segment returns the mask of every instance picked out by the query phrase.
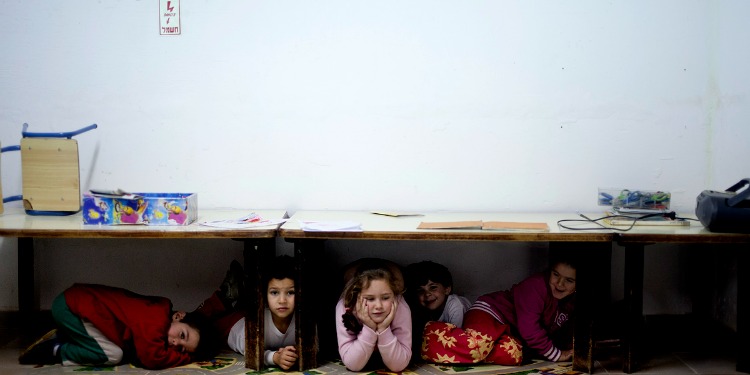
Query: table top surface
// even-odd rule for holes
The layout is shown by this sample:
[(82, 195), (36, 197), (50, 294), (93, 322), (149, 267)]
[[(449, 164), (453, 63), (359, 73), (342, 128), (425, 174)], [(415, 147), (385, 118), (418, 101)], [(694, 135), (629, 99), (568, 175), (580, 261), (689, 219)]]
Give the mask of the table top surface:
[[(607, 229), (596, 229), (596, 224), (586, 222), (576, 213), (510, 213), (488, 212), (429, 212), (399, 216), (378, 215), (370, 211), (339, 211), (311, 210), (295, 212), (279, 230), (279, 236), (289, 239), (361, 239), (424, 240), (459, 240), (518, 241), (597, 242), (616, 241), (622, 244), (639, 243), (750, 243), (750, 234), (709, 232), (699, 221), (690, 221), (690, 226), (646, 226), (638, 225), (627, 231)], [(547, 223), (549, 232), (488, 230), (474, 229), (416, 229), (421, 222), (478, 221), (490, 221)], [(355, 222), (361, 224), (361, 232), (316, 232), (302, 230), (302, 222)], [(571, 229), (563, 228), (557, 224), (561, 220), (573, 220), (564, 224)], [(597, 214), (588, 214), (587, 217), (596, 218)], [(681, 215), (694, 219), (694, 215)], [(617, 226), (621, 230), (627, 227)]]
[(103, 238), (271, 238), (276, 237), (279, 224), (266, 226), (240, 229), (212, 227), (198, 224), (207, 221), (238, 219), (253, 212), (258, 214), (265, 219), (282, 219), (287, 217), (286, 210), (262, 209), (199, 209), (197, 220), (189, 225), (160, 226), (138, 225), (90, 225), (84, 224), (81, 212), (65, 216), (39, 216), (29, 215), (20, 207), (5, 208), (5, 212), (0, 217), (0, 236), (12, 237)]
[[(288, 217), (286, 209), (200, 209), (195, 223), (183, 226), (112, 225), (84, 225), (81, 213), (65, 216), (29, 216), (21, 207), (10, 207), (0, 217), (0, 236), (11, 237), (84, 238), (270, 238), (278, 236), (288, 239), (339, 239), (508, 241), (607, 242), (615, 241), (621, 244), (642, 243), (750, 243), (750, 234), (709, 232), (698, 221), (691, 221), (690, 226), (636, 226), (625, 232), (602, 228), (594, 230), (576, 230), (559, 227), (558, 220), (580, 220), (578, 214), (554, 213), (445, 212), (421, 212), (417, 213), (356, 211), (310, 210), (298, 211), (282, 225), (273, 225), (243, 229), (209, 227), (198, 224), (206, 221), (236, 219), (254, 212), (266, 219), (283, 219)], [(546, 223), (550, 231), (459, 229), (417, 229), (421, 222), (460, 222), (464, 221)], [(302, 225), (311, 222), (331, 224), (346, 223), (358, 223), (362, 231), (329, 231), (319, 232), (303, 230)], [(581, 221), (565, 223), (569, 228), (596, 228), (594, 224)], [(593, 218), (597, 215), (586, 215)]]
[[(386, 212), (395, 216), (379, 214), (368, 211), (298, 211), (279, 229), (279, 236), (289, 239), (304, 239), (308, 238), (329, 239), (370, 239), (393, 240), (456, 240), (479, 241), (569, 241), (608, 242), (613, 240), (612, 230), (601, 230), (580, 232), (560, 229), (556, 221), (572, 217), (565, 214), (537, 213), (502, 213), (480, 212), (429, 212), (417, 214)], [(517, 230), (457, 229), (417, 229), (421, 222), (461, 222), (463, 221), (545, 223), (549, 226), (549, 232)], [(309, 222), (330, 223), (349, 222), (360, 224), (362, 231), (341, 231), (319, 232), (307, 231), (303, 229), (303, 224)]]

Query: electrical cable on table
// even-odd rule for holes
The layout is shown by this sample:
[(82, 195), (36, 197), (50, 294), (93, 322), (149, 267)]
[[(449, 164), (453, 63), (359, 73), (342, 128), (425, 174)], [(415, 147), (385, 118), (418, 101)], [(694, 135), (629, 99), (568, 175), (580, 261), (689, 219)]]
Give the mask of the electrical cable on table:
[[(558, 221), (557, 224), (560, 228), (571, 230), (576, 230), (580, 231), (585, 230), (600, 230), (605, 229), (623, 232), (631, 230), (636, 224), (639, 221), (655, 217), (662, 217), (666, 219), (684, 221), (690, 220), (697, 221), (697, 219), (681, 217), (676, 216), (676, 212), (672, 211), (670, 212), (663, 212), (641, 215), (641, 216), (617, 215), (608, 215), (597, 218), (591, 218), (581, 213), (577, 214), (584, 219), (563, 219)], [(632, 223), (626, 228), (619, 228), (602, 224), (600, 221), (615, 218), (632, 220)], [(576, 228), (561, 224), (563, 223), (592, 223), (598, 226), (594, 228)]]

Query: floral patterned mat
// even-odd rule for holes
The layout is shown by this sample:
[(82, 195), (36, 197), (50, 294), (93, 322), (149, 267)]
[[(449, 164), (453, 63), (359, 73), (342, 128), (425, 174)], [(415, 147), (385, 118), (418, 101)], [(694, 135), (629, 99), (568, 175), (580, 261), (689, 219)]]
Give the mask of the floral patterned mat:
[[(64, 366), (59, 365), (34, 367), (32, 373), (36, 375), (70, 373), (94, 373), (99, 374), (112, 372), (138, 374), (165, 374), (181, 375), (200, 374), (231, 375), (236, 374), (259, 375), (325, 375), (342, 374), (377, 375), (390, 375), (397, 374), (386, 370), (363, 372), (352, 372), (347, 370), (340, 361), (326, 362), (316, 369), (285, 372), (277, 368), (270, 368), (259, 371), (245, 368), (244, 358), (238, 354), (226, 352), (219, 355), (211, 361), (193, 363), (185, 366), (161, 370), (148, 370), (127, 364), (118, 366), (106, 367)], [(585, 375), (581, 372), (573, 371), (570, 363), (557, 364), (545, 361), (534, 361), (526, 365), (520, 366), (479, 365), (455, 365), (415, 364), (403, 371), (400, 375), (456, 375), (460, 374), (483, 375), (497, 374), (520, 375)]]

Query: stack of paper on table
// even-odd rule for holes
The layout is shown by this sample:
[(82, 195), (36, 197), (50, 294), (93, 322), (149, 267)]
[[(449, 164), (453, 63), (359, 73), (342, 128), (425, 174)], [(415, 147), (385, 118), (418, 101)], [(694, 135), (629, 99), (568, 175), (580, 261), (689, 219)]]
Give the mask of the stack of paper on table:
[(340, 232), (344, 231), (349, 232), (361, 232), (362, 230), (360, 223), (352, 221), (301, 221), (300, 226), (303, 231), (316, 232)]
[(256, 213), (253, 212), (245, 216), (235, 219), (228, 219), (198, 222), (200, 225), (212, 227), (232, 229), (247, 229), (282, 224), (288, 220), (286, 219), (266, 219)]

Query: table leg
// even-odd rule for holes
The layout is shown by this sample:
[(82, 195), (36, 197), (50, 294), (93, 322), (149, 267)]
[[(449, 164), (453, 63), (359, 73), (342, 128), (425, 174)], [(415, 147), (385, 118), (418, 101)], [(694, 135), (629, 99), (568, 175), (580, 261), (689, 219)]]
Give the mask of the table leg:
[(625, 301), (626, 316), (622, 339), (624, 352), (623, 369), (623, 373), (631, 373), (638, 370), (639, 349), (643, 324), (643, 291), (644, 269), (644, 244), (630, 244), (625, 246), (625, 293), (624, 297)]
[(593, 328), (592, 320), (590, 317), (584, 318), (580, 315), (576, 318), (575, 329), (573, 364), (572, 362), (573, 370), (588, 373), (593, 373), (593, 338), (592, 334)]
[(574, 343), (573, 370), (589, 373), (593, 373), (593, 353), (595, 312), (601, 310), (601, 306), (609, 302), (611, 266), (611, 253), (612, 245), (610, 241), (601, 243), (550, 243), (550, 251), (564, 250), (573, 251), (580, 253), (580, 264), (577, 271), (576, 314), (574, 332)]
[(256, 370), (261, 370), (264, 364), (264, 328), (265, 290), (261, 285), (261, 279), (262, 265), (268, 263), (275, 255), (275, 238), (268, 239), (245, 239), (243, 254), (245, 263), (244, 268), (246, 276), (246, 295), (244, 296), (247, 306), (245, 346), (245, 367)]
[(748, 318), (748, 303), (747, 294), (750, 289), (750, 278), (746, 273), (749, 256), (745, 246), (738, 246), (737, 250), (737, 337), (736, 341), (738, 346), (736, 351), (737, 355), (736, 371), (741, 372), (750, 373), (750, 359), (747, 355), (750, 350), (750, 335), (746, 326), (750, 321)]
[[(38, 305), (35, 299), (35, 267), (33, 238), (25, 237), (17, 238), (18, 244), (18, 300), (21, 323), (22, 327), (28, 328), (33, 324), (33, 320), (36, 316), (33, 313), (38, 311)], [(30, 332), (27, 328), (23, 332)]]
[(325, 268), (321, 263), (325, 240), (301, 240), (294, 242), (294, 251), (298, 266), (298, 281), (295, 286), (296, 324), (296, 332), (297, 348), (299, 355), (298, 363), (301, 371), (317, 368), (318, 364), (319, 343), (318, 341), (317, 322), (326, 319), (332, 320), (331, 316), (321, 316), (322, 311), (329, 311), (320, 305), (322, 298), (318, 282), (318, 278), (325, 278), (327, 274), (331, 274), (332, 270)]

